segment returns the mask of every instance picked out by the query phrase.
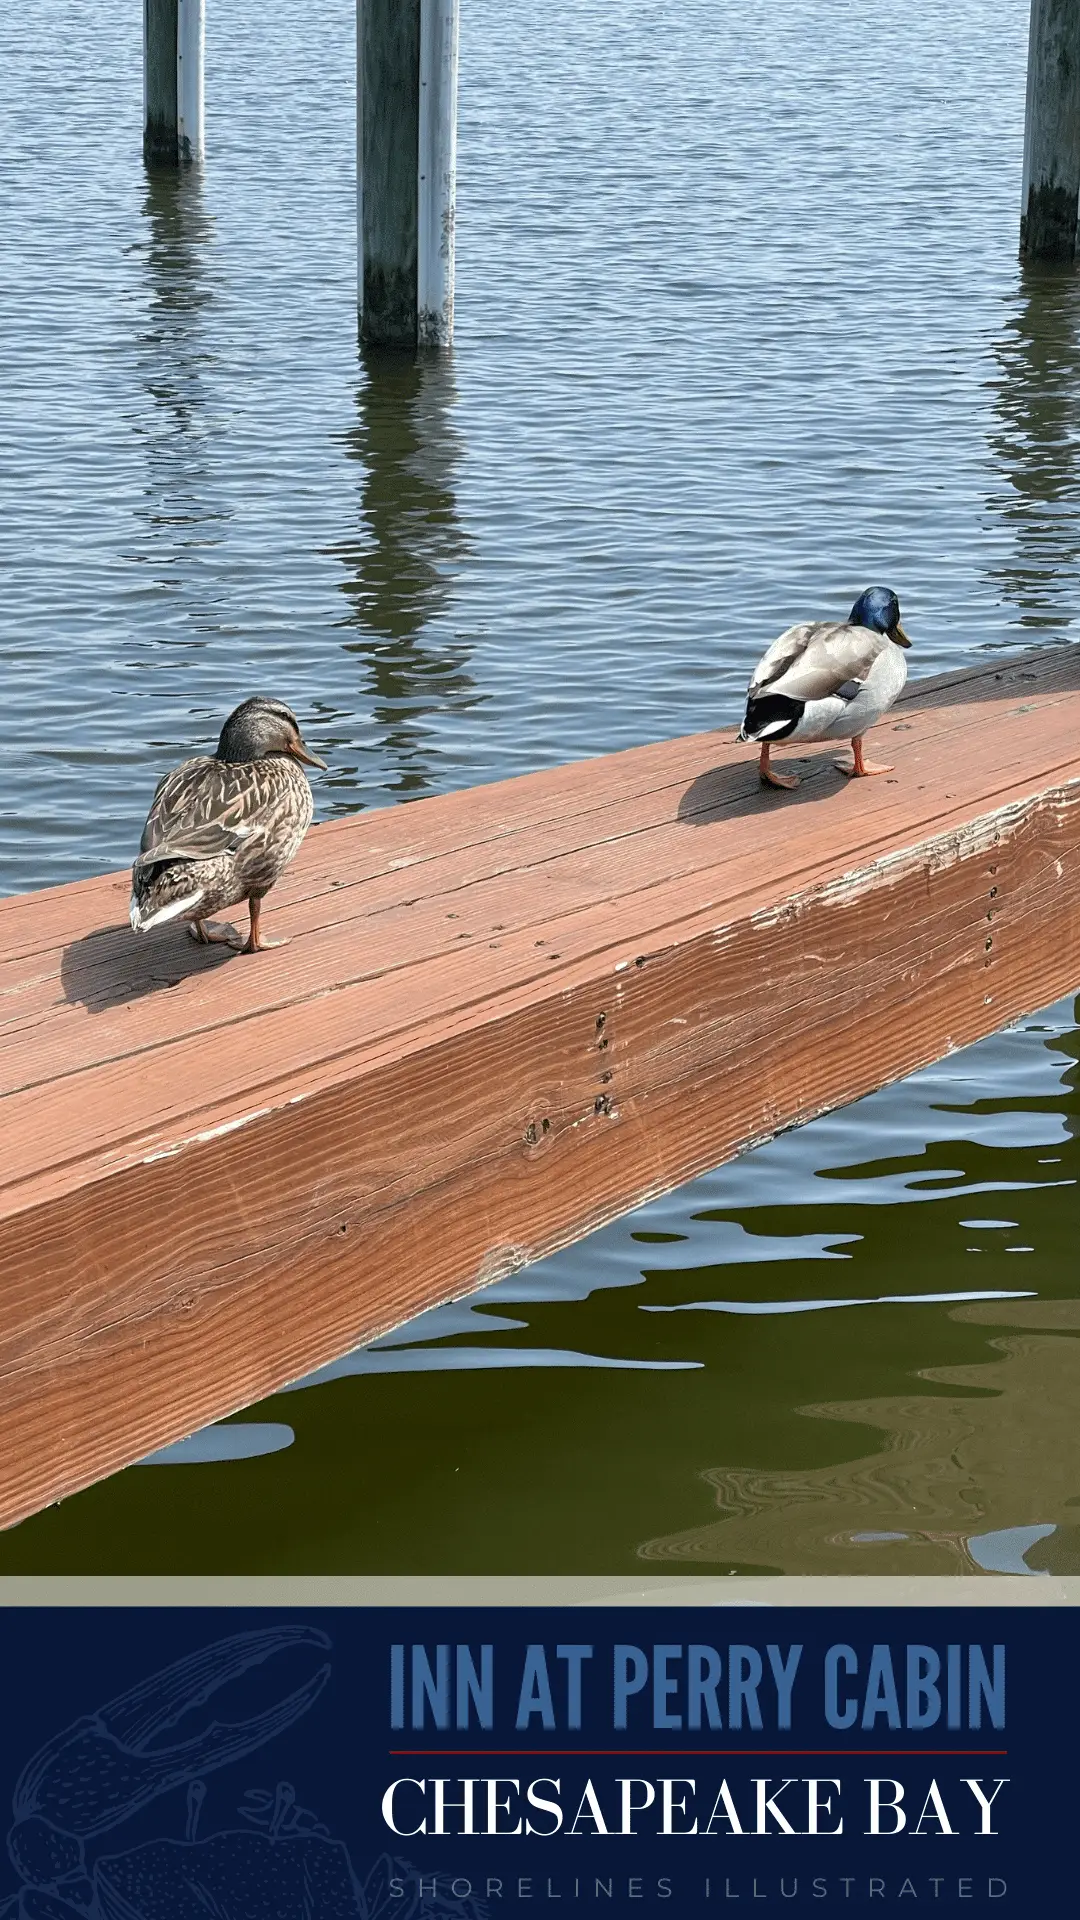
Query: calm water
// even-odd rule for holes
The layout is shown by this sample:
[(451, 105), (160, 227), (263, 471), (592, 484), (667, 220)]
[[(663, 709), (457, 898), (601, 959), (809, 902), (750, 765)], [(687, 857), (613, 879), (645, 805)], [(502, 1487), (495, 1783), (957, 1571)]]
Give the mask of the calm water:
[[(285, 0), (268, 12), (213, 0), (208, 61), (209, 160), (203, 179), (147, 179), (140, 162), (141, 54), (137, 8), (99, 4), (91, 40), (76, 0), (27, 0), (1, 14), (0, 550), (5, 707), (0, 784), (0, 890), (48, 885), (129, 860), (157, 771), (210, 738), (234, 700), (256, 687), (289, 697), (333, 769), (316, 794), (324, 818), (734, 719), (753, 659), (790, 619), (845, 609), (873, 578), (897, 588), (923, 673), (1006, 648), (1072, 637), (1080, 540), (1080, 283), (1070, 275), (1023, 276), (1016, 262), (1027, 7), (971, 0), (960, 23), (934, 0), (775, 0), (765, 35), (754, 12), (628, 0), (616, 28), (600, 0), (464, 0), (457, 343), (452, 360), (359, 362), (355, 351), (352, 0)], [(310, 1383), (38, 1517), (0, 1539), (2, 1570), (1080, 1571), (1078, 1151), (1077, 1018), (1069, 1003), (719, 1171), (465, 1305), (432, 1314)]]

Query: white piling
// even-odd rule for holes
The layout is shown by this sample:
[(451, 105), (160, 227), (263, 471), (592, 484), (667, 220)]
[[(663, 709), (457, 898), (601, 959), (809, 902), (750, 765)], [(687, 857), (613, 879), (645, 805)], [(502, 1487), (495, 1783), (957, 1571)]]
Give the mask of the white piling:
[(1031, 0), (1021, 224), (1021, 252), (1028, 257), (1071, 261), (1076, 253), (1078, 209), (1080, 205), (1080, 0)]
[(183, 163), (200, 163), (204, 156), (204, 86), (205, 0), (177, 0), (178, 11), (177, 32), (177, 143), (179, 160)]
[(421, 345), (448, 346), (452, 343), (454, 302), (457, 89), (459, 0), (421, 0), (418, 138), (417, 342)]

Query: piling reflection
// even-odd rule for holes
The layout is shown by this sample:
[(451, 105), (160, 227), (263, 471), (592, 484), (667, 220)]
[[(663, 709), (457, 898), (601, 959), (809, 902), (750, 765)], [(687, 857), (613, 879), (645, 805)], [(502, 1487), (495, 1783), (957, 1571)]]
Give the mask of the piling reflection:
[(996, 425), (989, 442), (998, 462), (1001, 486), (987, 497), (991, 514), (1004, 520), (1013, 533), (1013, 553), (1004, 565), (990, 571), (1001, 596), (1019, 606), (1022, 627), (1031, 629), (1034, 640), (1045, 630), (1060, 638), (1076, 619), (1073, 579), (1080, 557), (1080, 521), (1077, 516), (1080, 445), (1080, 284), (1072, 273), (1032, 267), (1021, 270), (1014, 313), (995, 349), (997, 371), (993, 383)]
[[(1066, 1133), (1076, 1139), (1080, 1139), (1080, 1026), (1068, 1035), (1051, 1040), (1046, 1043), (1049, 1052), (1062, 1054), (1073, 1063), (1063, 1077), (1063, 1084), (1070, 1089), (1071, 1099), (1063, 1115), (1063, 1122)], [(1080, 1018), (1080, 998), (1076, 1002), (1078, 1018)]]
[[(922, 1309), (879, 1309), (886, 1317), (878, 1340), (816, 1313), (806, 1324), (806, 1340), (818, 1348), (815, 1377), (839, 1383), (845, 1342), (854, 1392), (842, 1392), (793, 1409), (811, 1423), (838, 1423), (826, 1447), (846, 1454), (843, 1431), (862, 1428), (849, 1459), (807, 1466), (798, 1456), (816, 1449), (809, 1435), (784, 1467), (714, 1465), (700, 1475), (713, 1492), (719, 1518), (649, 1539), (637, 1549), (644, 1560), (707, 1569), (739, 1565), (790, 1573), (897, 1574), (1080, 1572), (1080, 1439), (1072, 1413), (1080, 1387), (1080, 1311), (1074, 1261), (1080, 1030), (1068, 1027), (1051, 1032), (1042, 1044), (1061, 1078), (1053, 1094), (1039, 1091), (1039, 1078), (961, 1103), (935, 1104), (935, 1112), (970, 1116), (971, 1137), (949, 1139), (935, 1168), (932, 1156), (903, 1157), (907, 1178), (929, 1197), (956, 1187), (964, 1254), (942, 1258), (946, 1217), (934, 1203), (908, 1213), (899, 1232), (871, 1210), (860, 1223), (867, 1263), (883, 1287), (910, 1294), (925, 1286), (1029, 1289), (1030, 1297), (973, 1298), (944, 1309), (955, 1330), (949, 1359), (931, 1359), (931, 1343), (916, 1335), (916, 1366), (900, 1314)], [(1015, 1137), (1026, 1122), (1034, 1132), (1002, 1183), (993, 1140), (1003, 1121)], [(1025, 1195), (1038, 1192), (1040, 1179), (1040, 1234), (1033, 1233)], [(776, 1321), (771, 1364), (783, 1368), (783, 1327)], [(833, 1179), (863, 1175), (872, 1169), (831, 1169)], [(911, 1391), (895, 1391), (896, 1379), (911, 1381)]]
[(449, 707), (465, 711), (479, 699), (467, 667), (472, 649), (439, 624), (450, 605), (455, 570), (469, 544), (457, 516), (454, 483), (462, 446), (453, 420), (456, 395), (452, 362), (448, 355), (401, 355), (383, 351), (365, 356), (357, 396), (357, 422), (345, 437), (345, 453), (361, 469), (357, 533), (327, 550), (343, 564), (346, 574), (341, 586), (350, 607), (344, 623), (358, 634), (345, 645), (366, 661), (374, 718), (391, 775), (387, 790), (402, 796), (420, 793), (432, 784), (424, 716)]
[[(141, 515), (152, 541), (150, 557), (156, 565), (169, 564), (183, 548), (207, 543), (209, 523), (224, 521), (230, 512), (221, 499), (221, 475), (210, 454), (214, 414), (209, 387), (215, 362), (206, 339), (206, 314), (215, 297), (209, 266), (215, 226), (205, 204), (203, 181), (198, 170), (147, 170), (143, 206), (146, 309), (137, 344), (140, 378), (152, 405), (138, 410), (131, 425), (145, 447), (149, 481), (148, 498)], [(167, 576), (157, 584), (176, 587), (176, 580)]]
[(1080, 1438), (1072, 1412), (1080, 1395), (1080, 1341), (1080, 1301), (1028, 1300), (960, 1304), (949, 1311), (959, 1323), (992, 1328), (992, 1344), (1002, 1356), (985, 1364), (924, 1369), (920, 1377), (945, 1392), (822, 1404), (802, 1411), (827, 1420), (857, 1423), (884, 1430), (883, 1443), (856, 1460), (817, 1470), (773, 1472), (717, 1467), (706, 1472), (722, 1517), (715, 1522), (647, 1542), (639, 1550), (643, 1560), (709, 1567), (748, 1562), (792, 1574), (838, 1572), (847, 1559), (850, 1571), (868, 1574), (976, 1573), (1003, 1559), (1009, 1535), (1042, 1533), (1039, 1550), (1009, 1571), (1029, 1572), (1038, 1564), (1064, 1573), (1080, 1570), (1074, 1542), (1080, 1486)]

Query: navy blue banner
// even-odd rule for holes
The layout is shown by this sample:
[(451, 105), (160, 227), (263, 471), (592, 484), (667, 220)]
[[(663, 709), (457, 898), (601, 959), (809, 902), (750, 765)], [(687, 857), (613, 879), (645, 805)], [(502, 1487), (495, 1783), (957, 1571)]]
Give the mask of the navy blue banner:
[(0, 1913), (32, 1920), (517, 1920), (587, 1916), (917, 1913), (1053, 1916), (1073, 1909), (1077, 1617), (1067, 1609), (664, 1608), (6, 1609), (0, 1615), (6, 1681), (0, 1760), (10, 1815)]

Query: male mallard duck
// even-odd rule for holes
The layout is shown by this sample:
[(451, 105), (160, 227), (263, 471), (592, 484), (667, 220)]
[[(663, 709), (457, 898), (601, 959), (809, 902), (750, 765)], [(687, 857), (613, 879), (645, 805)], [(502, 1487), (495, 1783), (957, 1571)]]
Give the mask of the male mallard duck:
[(799, 779), (771, 771), (769, 761), (771, 742), (782, 738), (811, 741), (852, 739), (854, 763), (835, 762), (840, 771), (855, 776), (888, 773), (891, 767), (863, 760), (862, 738), (896, 700), (905, 683), (908, 669), (903, 650), (911, 644), (901, 625), (899, 603), (894, 593), (878, 586), (859, 596), (846, 623), (813, 622), (790, 627), (771, 645), (758, 666), (749, 687), (746, 712), (738, 738), (761, 742), (759, 771), (762, 781), (785, 790), (797, 787)]
[(241, 944), (233, 929), (212, 929), (206, 924), (209, 914), (247, 900), (251, 926), (244, 953), (286, 943), (260, 937), (260, 902), (295, 855), (314, 816), (311, 789), (299, 763), (325, 769), (326, 764), (304, 745), (294, 713), (280, 701), (256, 696), (240, 704), (224, 723), (215, 755), (191, 758), (164, 776), (156, 789), (134, 866), (130, 916), (132, 930), (143, 931), (179, 917), (189, 922), (191, 936), (201, 943)]

